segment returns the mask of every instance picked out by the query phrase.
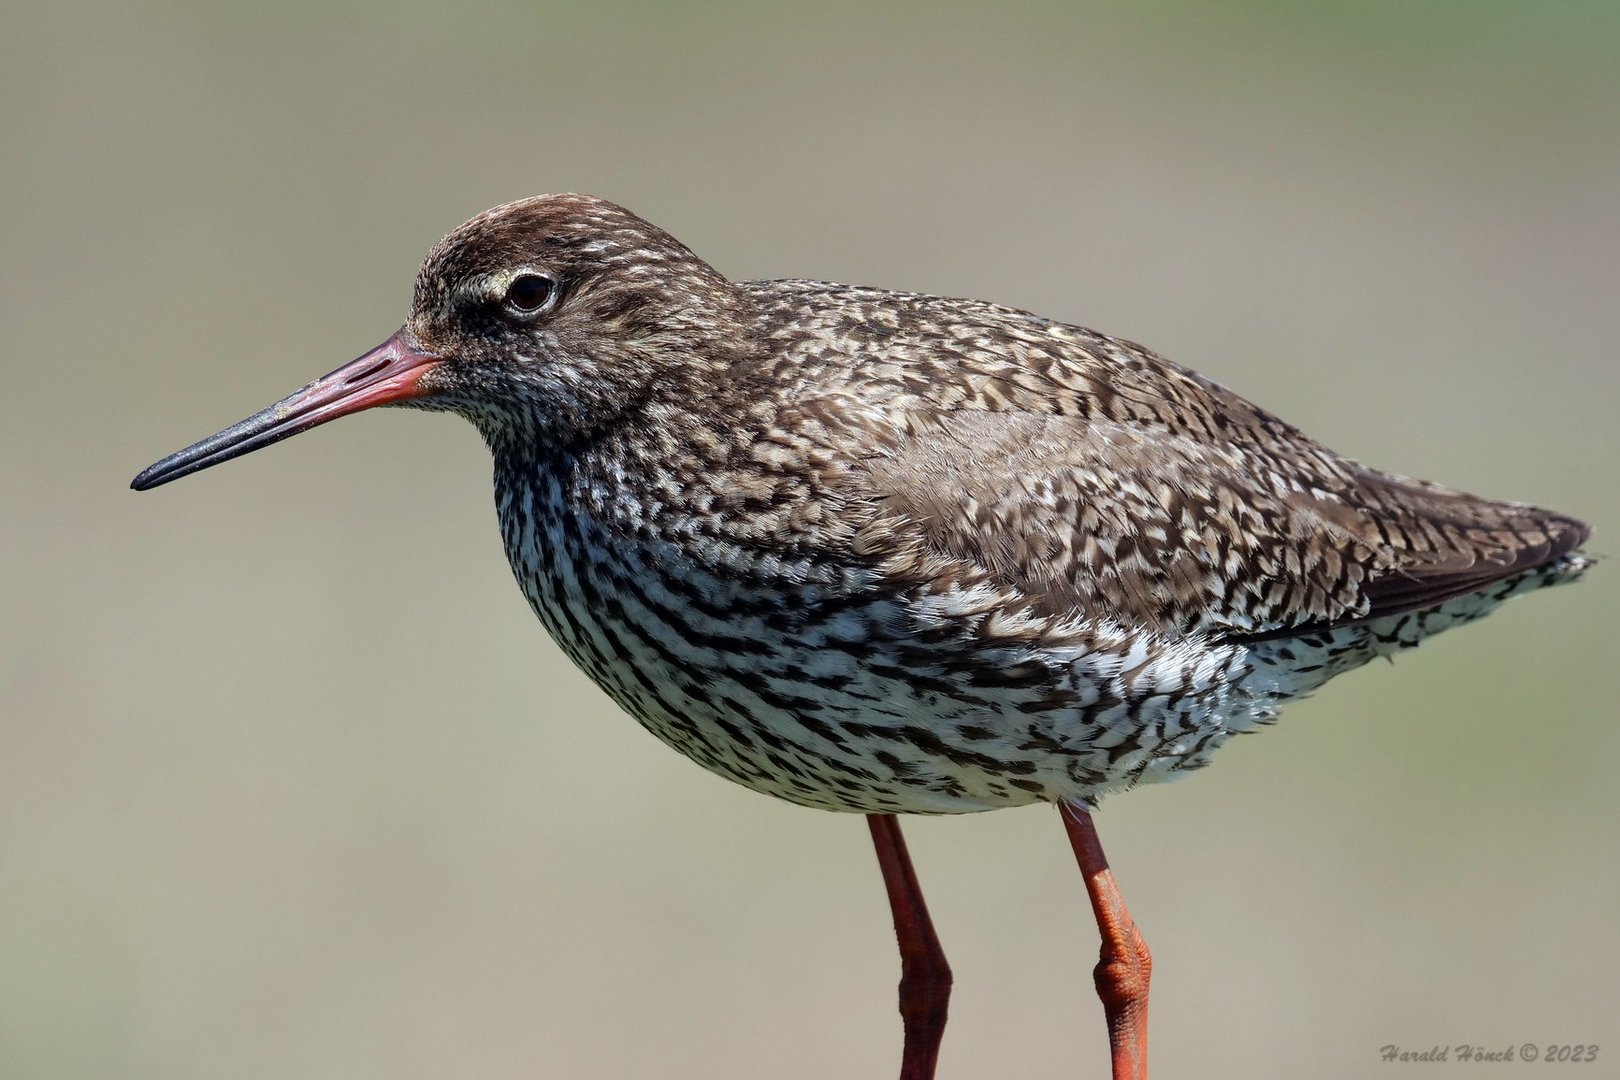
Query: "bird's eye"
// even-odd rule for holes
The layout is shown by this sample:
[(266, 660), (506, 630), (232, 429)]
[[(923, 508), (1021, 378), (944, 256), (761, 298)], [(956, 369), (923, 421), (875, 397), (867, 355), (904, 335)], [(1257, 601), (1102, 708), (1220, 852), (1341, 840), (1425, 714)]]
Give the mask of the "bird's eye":
[(556, 293), (556, 283), (549, 277), (534, 273), (523, 273), (512, 279), (505, 292), (504, 303), (514, 314), (525, 317), (540, 313), (551, 305)]

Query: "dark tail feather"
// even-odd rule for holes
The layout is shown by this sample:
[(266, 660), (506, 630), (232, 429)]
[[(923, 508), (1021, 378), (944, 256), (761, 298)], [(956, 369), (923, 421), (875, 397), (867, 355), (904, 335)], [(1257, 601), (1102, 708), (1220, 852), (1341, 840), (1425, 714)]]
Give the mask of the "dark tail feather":
[(1434, 485), (1367, 470), (1360, 479), (1375, 517), (1401, 525), (1388, 531), (1388, 558), (1393, 565), (1369, 577), (1362, 587), (1364, 609), (1334, 620), (1269, 629), (1260, 633), (1230, 637), (1225, 640), (1247, 643), (1318, 632), (1436, 607), (1567, 557), (1590, 539), (1590, 527), (1577, 519), (1528, 505), (1487, 500)]

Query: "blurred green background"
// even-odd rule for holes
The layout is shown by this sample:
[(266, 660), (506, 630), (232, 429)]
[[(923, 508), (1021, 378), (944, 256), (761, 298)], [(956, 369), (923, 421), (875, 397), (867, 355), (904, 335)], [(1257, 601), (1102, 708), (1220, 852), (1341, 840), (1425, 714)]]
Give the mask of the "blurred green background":
[[(1620, 7), (1605, 3), (851, 4), (171, 3), (24, 2), (0, 12), (0, 308), (4, 332), (0, 491), (0, 1075), (8, 1078), (885, 1077), (898, 1063), (897, 970), (881, 888), (861, 820), (779, 805), (713, 778), (650, 739), (568, 666), (513, 589), (492, 520), (486, 456), (472, 428), (444, 416), (370, 413), (147, 496), (125, 490), (135, 470), (353, 357), (399, 325), (419, 257), (442, 234), (484, 206), (542, 191), (587, 190), (627, 203), (735, 277), (812, 276), (999, 300), (1139, 340), (1236, 388), (1341, 450), (1400, 472), (1579, 512), (1597, 525), (1599, 554), (1619, 536)], [(1529, 597), (1400, 661), (1350, 674), (1193, 778), (1107, 803), (1098, 825), (1155, 956), (1153, 1059), (1162, 1076), (1388, 1076), (1380, 1046), (1593, 1042), (1620, 1059), (1620, 815), (1614, 565), (1579, 586)], [(1035, 809), (909, 824), (913, 853), (959, 979), (941, 1077), (1104, 1075), (1105, 1035), (1089, 982), (1096, 935), (1055, 814)]]

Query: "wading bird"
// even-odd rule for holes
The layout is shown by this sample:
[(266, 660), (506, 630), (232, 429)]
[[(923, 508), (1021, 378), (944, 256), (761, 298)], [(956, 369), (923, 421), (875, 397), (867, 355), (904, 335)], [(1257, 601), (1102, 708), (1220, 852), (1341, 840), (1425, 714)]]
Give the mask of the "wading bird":
[(1230, 735), (1273, 721), (1280, 706), (1339, 674), (1489, 612), (1506, 598), (1580, 575), (1588, 527), (1560, 513), (1477, 497), (1373, 470), (1340, 456), (1223, 387), (1127, 341), (994, 304), (802, 280), (731, 282), (668, 234), (613, 203), (582, 195), (550, 195), (493, 208), (456, 229), (427, 255), (405, 325), (380, 346), (260, 413), (152, 466), (132, 486), (149, 489), (361, 409), (387, 404), (460, 413), (476, 425), (494, 454), (497, 512), (512, 570), (535, 613), (569, 657), (646, 729), (705, 768), (757, 791), (813, 808), (867, 814), (901, 946), (905, 1079), (933, 1075), (952, 981), (893, 815), (971, 812), (1044, 801), (1059, 808), (1103, 934), (1096, 980), (1110, 1032), (1114, 1077), (1145, 1076), (1149, 954), (1118, 893), (1091, 821), (1101, 795), (1201, 768)]

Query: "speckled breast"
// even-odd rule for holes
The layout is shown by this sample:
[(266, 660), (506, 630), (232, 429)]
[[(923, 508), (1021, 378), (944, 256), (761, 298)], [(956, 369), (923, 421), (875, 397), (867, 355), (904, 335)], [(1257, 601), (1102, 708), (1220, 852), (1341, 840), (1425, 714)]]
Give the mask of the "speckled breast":
[(1232, 680), (1231, 656), (1154, 655), (1141, 643), (1117, 637), (1111, 650), (1074, 642), (1050, 651), (995, 646), (933, 611), (925, 628), (905, 596), (887, 593), (867, 568), (790, 562), (764, 554), (717, 550), (631, 527), (607, 514), (584, 512), (563, 477), (542, 475), (522, 484), (496, 483), (502, 532), (514, 574), (537, 615), (570, 658), (647, 729), (694, 761), (749, 788), (803, 805), (850, 812), (952, 813), (1066, 798), (1087, 798), (1146, 779), (1164, 779), (1201, 764), (1231, 731), (1266, 717)]

